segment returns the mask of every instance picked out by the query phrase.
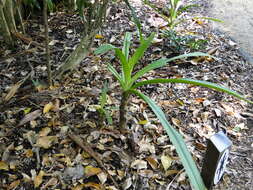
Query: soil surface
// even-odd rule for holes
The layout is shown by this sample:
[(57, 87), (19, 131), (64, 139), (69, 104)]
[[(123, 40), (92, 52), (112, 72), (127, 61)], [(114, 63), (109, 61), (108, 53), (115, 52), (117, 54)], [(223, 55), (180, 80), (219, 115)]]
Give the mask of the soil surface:
[(214, 25), (215, 28), (224, 32), (227, 34), (237, 42), (241, 48), (241, 51), (246, 58), (253, 64), (253, 27), (253, 1), (251, 0), (211, 0), (212, 7), (211, 5), (209, 9), (209, 13), (214, 17), (222, 20), (224, 23), (215, 22)]
[[(29, 189), (70, 189), (74, 190), (87, 189), (118, 189), (110, 176), (125, 190), (192, 190), (188, 178), (175, 150), (163, 128), (146, 103), (134, 96), (130, 97), (127, 113), (127, 133), (123, 134), (118, 131), (119, 105), (121, 95), (120, 86), (107, 69), (106, 63), (110, 63), (120, 72), (119, 63), (114, 54), (110, 52), (102, 56), (89, 55), (74, 72), (66, 73), (61, 81), (57, 81), (52, 89), (41, 82), (46, 79), (45, 50), (33, 43), (29, 45), (20, 40), (15, 50), (10, 50), (1, 45), (0, 58), (0, 102), (0, 172), (0, 189), (15, 189), (20, 190)], [(201, 169), (206, 149), (207, 139), (219, 130), (225, 130), (233, 144), (228, 164), (222, 179), (213, 189), (218, 190), (252, 190), (253, 154), (252, 150), (253, 128), (253, 113), (252, 106), (229, 95), (197, 86), (180, 84), (146, 85), (138, 89), (154, 100), (164, 111), (168, 120), (183, 136), (187, 145), (193, 156), (199, 169)], [(143, 32), (147, 37), (152, 31), (157, 32), (155, 40), (135, 69), (137, 70), (162, 57), (168, 58), (185, 53), (198, 51), (211, 53), (216, 59), (202, 57), (185, 59), (172, 62), (164, 67), (148, 73), (141, 80), (159, 78), (190, 78), (217, 83), (239, 92), (252, 100), (253, 90), (253, 65), (246, 61), (239, 51), (239, 47), (225, 34), (213, 30), (210, 21), (192, 18), (206, 16), (209, 5), (207, 1), (195, 0), (201, 7), (197, 9), (193, 8), (182, 15), (186, 21), (175, 28), (178, 35), (173, 39), (164, 35), (166, 23), (153, 10), (136, 0), (131, 0), (132, 4), (136, 9), (143, 26)], [(62, 12), (51, 14), (49, 19), (52, 68), (56, 69), (68, 56), (79, 42), (83, 25), (78, 15)], [(95, 48), (105, 43), (110, 43), (117, 47), (121, 48), (125, 31), (134, 32), (131, 55), (139, 45), (135, 24), (131, 20), (131, 14), (124, 3), (118, 2), (112, 4), (107, 22), (95, 40)], [(27, 34), (34, 42), (43, 43), (43, 26), (40, 17), (26, 21)], [(106, 79), (109, 85), (105, 108), (112, 119), (113, 124), (98, 112), (101, 90)], [(201, 43), (185, 44), (186, 37)], [(86, 150), (75, 140), (78, 136), (86, 146)], [(29, 73), (33, 73), (21, 86), (17, 86)], [(91, 153), (95, 152), (102, 163), (103, 168)], [(155, 1), (159, 7), (164, 7), (165, 1)], [(164, 163), (169, 163), (168, 169)]]

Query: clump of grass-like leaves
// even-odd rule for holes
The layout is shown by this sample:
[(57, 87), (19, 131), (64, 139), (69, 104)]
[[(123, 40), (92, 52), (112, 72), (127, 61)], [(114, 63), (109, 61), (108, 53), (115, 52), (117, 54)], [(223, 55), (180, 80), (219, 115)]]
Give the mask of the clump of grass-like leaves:
[(229, 89), (216, 84), (204, 81), (197, 80), (186, 78), (171, 78), (169, 79), (157, 78), (149, 80), (141, 80), (142, 76), (155, 69), (165, 66), (169, 62), (175, 60), (189, 57), (200, 56), (209, 56), (208, 54), (200, 52), (191, 53), (185, 54), (170, 58), (162, 58), (155, 61), (135, 72), (133, 72), (136, 65), (140, 60), (144, 54), (147, 49), (151, 44), (155, 34), (153, 33), (147, 38), (141, 40), (140, 45), (135, 51), (131, 57), (129, 49), (131, 45), (131, 41), (132, 35), (128, 31), (125, 35), (124, 41), (122, 49), (120, 49), (110, 44), (105, 44), (99, 47), (95, 52), (95, 54), (102, 54), (112, 50), (115, 52), (117, 58), (119, 59), (121, 67), (121, 72), (118, 72), (112, 64), (108, 64), (108, 70), (113, 74), (120, 84), (122, 94), (120, 108), (120, 117), (119, 126), (121, 130), (125, 130), (126, 120), (125, 116), (126, 114), (126, 109), (127, 103), (131, 94), (136, 95), (145, 101), (149, 106), (158, 118), (168, 135), (171, 141), (175, 147), (177, 152), (188, 175), (192, 186), (198, 190), (202, 190), (206, 189), (201, 177), (198, 169), (192, 157), (190, 152), (188, 150), (183, 138), (180, 134), (175, 128), (171, 126), (162, 110), (156, 104), (153, 100), (139, 91), (138, 87), (145, 85), (161, 83), (180, 83), (191, 84), (205, 87), (213, 89), (219, 91), (224, 92), (251, 103), (253, 102), (246, 99), (238, 93)]

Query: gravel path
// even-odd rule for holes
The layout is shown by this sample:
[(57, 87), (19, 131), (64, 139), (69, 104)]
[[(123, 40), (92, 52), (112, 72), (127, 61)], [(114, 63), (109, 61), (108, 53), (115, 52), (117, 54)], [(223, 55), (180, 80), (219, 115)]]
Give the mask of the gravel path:
[(224, 21), (224, 23), (214, 23), (214, 27), (221, 30), (230, 36), (233, 40), (237, 42), (241, 49), (242, 54), (244, 55), (247, 60), (253, 64), (253, 8), (253, 1), (251, 0), (211, 0), (212, 7), (211, 5), (209, 12), (213, 17), (220, 19)]

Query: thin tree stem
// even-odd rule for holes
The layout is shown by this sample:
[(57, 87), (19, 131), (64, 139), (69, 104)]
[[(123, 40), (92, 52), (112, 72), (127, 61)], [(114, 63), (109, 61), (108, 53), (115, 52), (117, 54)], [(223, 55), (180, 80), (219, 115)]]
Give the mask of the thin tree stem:
[(122, 94), (120, 108), (120, 116), (119, 127), (120, 131), (124, 131), (125, 130), (126, 122), (126, 114), (127, 110), (126, 109), (128, 101), (130, 95), (129, 92), (123, 92)]
[(46, 55), (46, 62), (47, 66), (48, 80), (49, 85), (52, 86), (52, 74), (50, 60), (49, 42), (48, 27), (48, 23), (47, 6), (47, 0), (44, 0), (43, 9), (44, 24), (45, 28), (45, 39)]

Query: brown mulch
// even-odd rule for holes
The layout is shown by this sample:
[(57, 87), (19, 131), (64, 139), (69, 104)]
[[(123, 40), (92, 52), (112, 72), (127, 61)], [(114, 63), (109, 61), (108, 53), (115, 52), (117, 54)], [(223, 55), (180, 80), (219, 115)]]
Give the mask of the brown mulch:
[[(117, 184), (124, 189), (173, 189), (182, 190), (191, 189), (188, 179), (173, 146), (167, 137), (160, 123), (144, 102), (133, 96), (129, 104), (127, 118), (128, 133), (122, 135), (117, 128), (120, 93), (119, 85), (107, 70), (105, 63), (111, 62), (116, 67), (118, 63), (112, 52), (100, 57), (90, 54), (73, 73), (68, 74), (51, 89), (41, 81), (46, 80), (45, 53), (34, 45), (27, 45), (20, 41), (15, 50), (0, 49), (0, 92), (3, 101), (9, 91), (16, 84), (34, 70), (34, 74), (20, 86), (17, 92), (8, 102), (3, 102), (0, 106), (0, 189), (98, 189), (116, 189)], [(140, 90), (158, 103), (163, 109), (168, 119), (182, 134), (199, 168), (201, 168), (206, 148), (206, 139), (219, 130), (224, 130), (233, 143), (228, 165), (222, 180), (214, 189), (252, 189), (253, 154), (252, 149), (253, 127), (252, 106), (228, 95), (207, 89), (194, 86), (175, 84), (144, 86)], [(207, 39), (207, 44), (198, 51), (207, 52), (212, 52), (217, 59), (190, 59), (171, 63), (164, 67), (156, 70), (145, 75), (145, 79), (157, 78), (184, 77), (208, 81), (218, 83), (237, 91), (251, 98), (253, 94), (253, 65), (245, 61), (239, 52), (236, 43), (221, 33), (212, 30), (207, 20), (189, 19), (174, 29), (183, 35), (192, 35), (199, 39)], [(78, 16), (74, 14), (58, 13), (53, 13), (49, 20), (53, 69), (66, 59), (78, 42), (82, 26)], [(135, 24), (130, 20), (130, 12), (123, 3), (114, 3), (111, 8), (110, 16), (105, 26), (101, 32), (101, 37), (96, 39), (96, 46), (106, 42), (121, 48), (123, 36), (126, 31), (136, 32)], [(170, 47), (169, 40), (165, 38), (159, 29), (155, 42), (147, 51), (138, 68), (148, 64), (153, 60), (163, 57), (170, 57), (191, 51), (188, 47), (177, 51)], [(143, 31), (147, 35), (163, 26), (164, 22), (149, 8), (135, 1), (132, 5), (136, 8), (143, 25)], [(101, 89), (105, 80), (109, 82), (109, 89), (106, 108), (113, 119), (113, 125), (103, 119), (97, 111)], [(39, 19), (27, 21), (27, 33), (32, 40), (39, 43), (43, 41), (43, 27)], [(75, 132), (96, 154), (95, 156), (72, 139), (69, 134), (70, 130)], [(198, 9), (193, 8), (185, 17), (205, 15), (205, 8), (209, 2), (200, 1), (202, 6)], [(133, 48), (138, 46), (137, 34), (134, 36)], [(163, 160), (170, 162), (169, 168), (165, 170)], [(33, 49), (30, 53), (23, 52), (28, 49)], [(103, 162), (102, 167), (97, 158)]]

